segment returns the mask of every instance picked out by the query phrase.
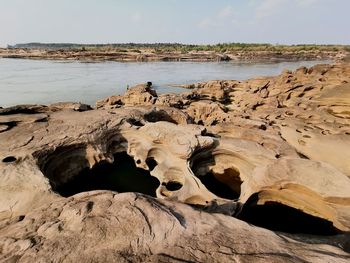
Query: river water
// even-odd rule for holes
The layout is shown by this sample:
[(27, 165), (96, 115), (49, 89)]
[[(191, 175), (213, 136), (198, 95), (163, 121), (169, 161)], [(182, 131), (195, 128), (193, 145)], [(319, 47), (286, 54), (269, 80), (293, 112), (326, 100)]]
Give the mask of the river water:
[(310, 66), (321, 63), (325, 63), (329, 61), (307, 61), (272, 63), (250, 63), (228, 62), (145, 62), (141, 63), (135, 62), (111, 62), (89, 63), (37, 60), (15, 59), (0, 59), (0, 106), (5, 107), (20, 104), (46, 104), (64, 101), (77, 101), (94, 105), (97, 100), (114, 94), (123, 94), (128, 86), (151, 81), (158, 93), (165, 93), (180, 92), (184, 90), (171, 85), (186, 84), (217, 79), (224, 80), (234, 79), (242, 80), (259, 76), (268, 76), (280, 74), (285, 69), (293, 70), (301, 66)]

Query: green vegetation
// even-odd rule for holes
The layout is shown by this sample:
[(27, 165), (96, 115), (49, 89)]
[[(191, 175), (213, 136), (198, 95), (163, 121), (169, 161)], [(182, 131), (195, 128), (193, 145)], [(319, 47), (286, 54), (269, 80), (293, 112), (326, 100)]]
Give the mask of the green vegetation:
[(223, 53), (227, 52), (248, 51), (256, 51), (283, 52), (322, 51), (350, 51), (350, 45), (321, 45), (311, 44), (289, 45), (276, 45), (264, 43), (221, 43), (213, 45), (198, 45), (174, 43), (160, 43), (146, 44), (136, 43), (114, 44), (82, 44), (60, 43), (27, 43), (25, 44), (17, 44), (13, 46), (7, 46), (10, 48), (25, 48), (46, 49), (57, 50), (62, 49), (90, 51), (105, 51), (128, 52), (128, 51), (141, 53), (141, 50), (150, 50), (156, 53), (173, 52), (187, 53), (193, 51), (199, 52), (202, 51), (213, 51)]

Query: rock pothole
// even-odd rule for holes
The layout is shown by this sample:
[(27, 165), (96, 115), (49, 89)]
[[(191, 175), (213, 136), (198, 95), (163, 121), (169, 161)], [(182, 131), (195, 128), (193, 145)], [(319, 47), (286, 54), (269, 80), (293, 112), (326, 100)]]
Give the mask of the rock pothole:
[(110, 163), (103, 161), (97, 164), (92, 168), (83, 168), (79, 173), (63, 182), (55, 179), (58, 177), (49, 177), (50, 182), (54, 191), (64, 197), (68, 197), (78, 193), (96, 190), (108, 190), (115, 191), (120, 193), (125, 192), (136, 192), (145, 194), (156, 197), (156, 190), (159, 186), (159, 182), (158, 179), (150, 175), (149, 171), (136, 167), (134, 159), (125, 152), (123, 152), (114, 154), (114, 162)]
[[(154, 157), (149, 157), (143, 162), (128, 155), (124, 148), (116, 147), (119, 141), (113, 142), (109, 148), (108, 152), (118, 152), (113, 155), (115, 161), (111, 163), (104, 160), (97, 162), (91, 169), (86, 158), (87, 148), (83, 145), (77, 145), (57, 149), (43, 162), (41, 167), (44, 174), (50, 181), (53, 191), (64, 197), (68, 197), (83, 192), (98, 190), (108, 190), (120, 193), (125, 192), (139, 192), (156, 198), (157, 188), (162, 187), (170, 192), (182, 191), (186, 185), (176, 180), (165, 181), (161, 182), (150, 174), (159, 164)], [(277, 202), (267, 202), (263, 205), (259, 204), (258, 194), (254, 194), (244, 205), (239, 202), (242, 182), (240, 171), (233, 163), (220, 163), (217, 153), (211, 148), (196, 152), (190, 159), (190, 167), (194, 173), (209, 191), (227, 202), (216, 204), (210, 203), (206, 206), (200, 207), (205, 211), (230, 215), (257, 226), (276, 231), (288, 233), (297, 233), (319, 235), (334, 235), (340, 232), (331, 222)], [(142, 163), (146, 169), (138, 168)], [(163, 195), (169, 198), (170, 195)]]
[(223, 198), (233, 200), (238, 199), (240, 195), (240, 188), (241, 182), (235, 180), (235, 182), (231, 184), (236, 189), (233, 189), (227, 184), (221, 181), (216, 175), (211, 172), (210, 172), (198, 177), (208, 190), (213, 193), (217, 196)]
[(208, 190), (218, 196), (218, 197), (227, 199), (234, 200), (238, 199), (241, 193), (241, 185), (243, 182), (240, 177), (240, 173), (238, 169), (232, 167), (225, 169), (223, 173), (215, 173), (213, 170), (216, 164), (215, 159), (211, 151), (199, 153), (195, 155), (191, 158), (191, 168), (196, 177), (198, 177)]
[(165, 182), (161, 184), (164, 185), (167, 190), (172, 191), (176, 191), (180, 190), (183, 186), (183, 184), (179, 182), (175, 181), (170, 181), (166, 183)]
[(154, 110), (144, 115), (144, 119), (148, 122), (152, 122), (153, 123), (161, 121), (164, 121), (176, 124), (178, 124), (178, 122), (177, 121), (173, 119), (173, 117), (169, 115), (166, 111), (162, 110)]
[[(241, 177), (239, 169), (235, 167), (233, 163), (222, 164), (228, 167), (218, 169), (219, 165), (217, 158), (212, 150), (204, 152), (198, 153), (191, 157), (191, 168), (194, 174), (198, 177), (208, 190), (218, 197), (231, 200), (240, 206), (239, 211), (234, 216), (241, 220), (254, 225), (274, 231), (276, 231), (293, 234), (328, 235), (335, 235), (342, 232), (332, 222), (320, 217), (315, 216), (290, 206), (285, 205), (276, 201), (259, 204), (259, 193), (252, 195), (245, 203), (240, 204), (239, 199), (241, 195), (243, 181)], [(202, 209), (216, 212), (221, 210), (209, 205), (208, 208)]]

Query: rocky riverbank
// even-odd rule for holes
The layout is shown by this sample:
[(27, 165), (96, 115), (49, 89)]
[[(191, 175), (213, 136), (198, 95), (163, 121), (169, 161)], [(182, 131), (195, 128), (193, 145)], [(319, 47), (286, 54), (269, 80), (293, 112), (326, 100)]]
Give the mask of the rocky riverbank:
[(60, 103), (47, 106), (39, 105), (23, 105), (0, 110), (0, 242), (1, 260), (5, 262), (89, 261), (100, 262), (294, 262), (349, 262), (350, 255), (350, 64), (318, 65), (311, 68), (300, 68), (294, 72), (284, 71), (280, 76), (258, 78), (242, 81), (212, 81), (190, 85), (184, 93), (158, 95), (150, 83), (131, 88), (123, 95), (114, 95), (98, 102), (95, 108), (77, 103)]
[(137, 61), (141, 62), (152, 61), (195, 61), (199, 62), (212, 61), (250, 61), (254, 62), (259, 61), (291, 61), (314, 60), (340, 60), (350, 55), (347, 50), (311, 50), (271, 51), (261, 51), (241, 50), (224, 52), (208, 51), (191, 51), (187, 52), (146, 49), (134, 50), (136, 49), (113, 49), (109, 50), (103, 49), (90, 50), (80, 49), (36, 49), (14, 48), (8, 49), (0, 49), (0, 58), (18, 58), (35, 59), (58, 60), (68, 60), (88, 62), (107, 61), (113, 61), (128, 62)]

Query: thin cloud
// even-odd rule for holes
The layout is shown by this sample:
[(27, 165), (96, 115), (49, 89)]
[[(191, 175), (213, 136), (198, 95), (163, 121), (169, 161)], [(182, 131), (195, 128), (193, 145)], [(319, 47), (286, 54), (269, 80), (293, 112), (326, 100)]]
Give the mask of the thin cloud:
[(314, 5), (318, 3), (319, 2), (321, 1), (318, 0), (296, 0), (297, 4), (302, 7), (309, 7)]
[(273, 16), (281, 12), (286, 12), (288, 8), (289, 7), (293, 6), (298, 8), (309, 8), (321, 2), (321, 0), (260, 0), (262, 1), (251, 0), (250, 4), (256, 6), (256, 19), (260, 20), (263, 19)]
[(256, 18), (259, 19), (263, 19), (271, 16), (274, 15), (279, 12), (288, 1), (286, 0), (265, 0), (260, 2), (262, 3), (257, 7), (256, 12)]
[(218, 13), (218, 18), (223, 18), (221, 19), (230, 18), (234, 16), (234, 8), (233, 10), (232, 6), (228, 6), (224, 8)]
[(140, 13), (136, 12), (136, 13), (131, 14), (130, 18), (132, 22), (137, 23), (141, 22), (142, 18), (142, 15)]
[(203, 20), (199, 22), (198, 27), (202, 29), (208, 29), (206, 28), (216, 27), (218, 24), (210, 18), (207, 18), (203, 19)]
[(202, 20), (198, 23), (198, 27), (202, 29), (204, 29), (216, 27), (222, 27), (226, 25), (228, 24), (226, 23), (232, 23), (236, 22), (235, 19), (235, 12), (232, 6), (226, 6), (217, 13), (212, 17), (209, 17)]

